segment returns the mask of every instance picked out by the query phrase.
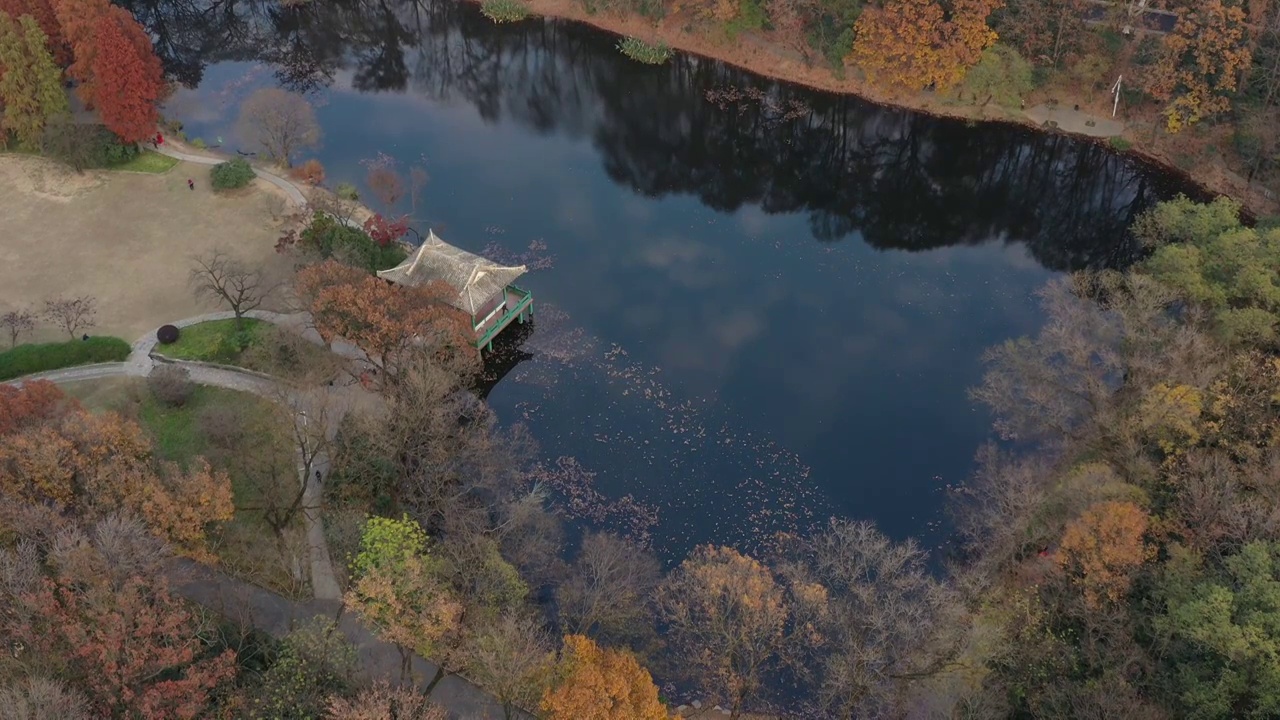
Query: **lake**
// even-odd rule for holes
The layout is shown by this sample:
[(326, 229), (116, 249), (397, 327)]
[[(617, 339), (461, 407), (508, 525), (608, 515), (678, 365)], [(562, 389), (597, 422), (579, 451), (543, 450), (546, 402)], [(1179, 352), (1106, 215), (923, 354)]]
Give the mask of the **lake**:
[(768, 81), (716, 62), (682, 55), (660, 68), (639, 65), (616, 52), (616, 39), (582, 26), (538, 19), (498, 27), (458, 2), (315, 3), (291, 10), (268, 4), (163, 1), (129, 6), (154, 34), (168, 70), (185, 83), (165, 111), (209, 143), (248, 151), (235, 129), (239, 103), (258, 86), (279, 85), (308, 94), (325, 133), (314, 153), (335, 182), (364, 183), (364, 161), (382, 154), (429, 172), (415, 222), (459, 246), (538, 267), (519, 282), (535, 294), (537, 320), (488, 399), (504, 421), (529, 423), (547, 463), (594, 475), (597, 488), (612, 499), (627, 495), (658, 513), (652, 541), (669, 559), (704, 541), (753, 547), (777, 532), (798, 532), (833, 515), (872, 519), (893, 537), (917, 536), (935, 548), (947, 537), (942, 510), (948, 489), (965, 480), (978, 446), (990, 438), (989, 417), (965, 392), (980, 379), (983, 348), (1036, 330), (1041, 317), (1033, 293), (1054, 274), (1087, 267), (1123, 266), (1136, 255), (1125, 229), (1139, 211), (1186, 188), (1160, 172), (1091, 143), (1009, 126), (943, 120)]

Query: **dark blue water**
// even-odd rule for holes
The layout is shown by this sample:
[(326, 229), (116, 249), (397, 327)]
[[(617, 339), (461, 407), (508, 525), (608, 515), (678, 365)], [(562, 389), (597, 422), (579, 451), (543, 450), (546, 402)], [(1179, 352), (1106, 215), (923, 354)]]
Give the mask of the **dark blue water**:
[[(497, 28), (465, 6), (439, 1), (422, 4), (311, 4), (300, 10), (165, 4), (135, 9), (157, 34), (170, 68), (194, 86), (175, 95), (167, 112), (185, 122), (187, 135), (247, 150), (235, 130), (239, 103), (256, 87), (279, 84), (307, 93), (323, 126), (324, 142), (311, 153), (327, 167), (329, 182), (363, 183), (361, 160), (383, 153), (430, 172), (416, 220), (459, 246), (545, 266), (520, 281), (536, 295), (536, 328), (522, 343), (529, 357), (511, 369), (488, 397), (504, 420), (529, 423), (549, 464), (571, 456), (611, 499), (629, 494), (658, 511), (654, 544), (675, 555), (702, 541), (751, 546), (774, 533), (798, 531), (833, 514), (873, 519), (889, 534), (938, 544), (945, 489), (967, 477), (975, 449), (989, 437), (989, 417), (965, 396), (980, 377), (983, 348), (1035, 330), (1041, 319), (1032, 293), (1056, 272), (1127, 263), (1134, 251), (1124, 230), (1136, 213), (1179, 188), (1156, 172), (1088, 143), (996, 125), (967, 126), (770, 82), (709, 61), (683, 57), (656, 69), (621, 58), (609, 37), (584, 28), (540, 19)], [(173, 30), (201, 17), (200, 32)]]

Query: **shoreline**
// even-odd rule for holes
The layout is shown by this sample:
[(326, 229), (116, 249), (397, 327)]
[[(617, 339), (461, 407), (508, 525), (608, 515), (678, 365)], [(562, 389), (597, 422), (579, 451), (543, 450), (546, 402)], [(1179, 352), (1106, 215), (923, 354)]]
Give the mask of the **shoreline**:
[[(1150, 134), (1145, 124), (1137, 126), (1126, 119), (1121, 136), (1130, 146), (1124, 149), (1114, 148), (1106, 138), (1039, 125), (1024, 112), (994, 105), (980, 106), (950, 103), (930, 92), (903, 95), (878, 92), (852, 77), (838, 78), (821, 58), (806, 62), (807, 53), (759, 34), (743, 32), (732, 45), (708, 32), (688, 31), (690, 18), (678, 12), (655, 22), (638, 16), (603, 12), (592, 14), (585, 11), (578, 0), (524, 0), (532, 16), (583, 24), (619, 37), (633, 36), (649, 42), (663, 42), (673, 50), (720, 62), (760, 76), (805, 87), (817, 91), (852, 96), (870, 104), (921, 113), (936, 117), (977, 122), (1011, 124), (1038, 132), (1051, 132), (1105, 145), (1118, 155), (1129, 155), (1158, 166), (1165, 172), (1182, 177), (1211, 196), (1225, 195), (1239, 202), (1247, 216), (1262, 217), (1280, 213), (1276, 196), (1261, 186), (1250, 184), (1219, 161), (1210, 161), (1212, 173), (1201, 167), (1196, 175), (1181, 167), (1163, 148), (1153, 147), (1142, 136)], [(483, 0), (466, 0), (479, 7)]]

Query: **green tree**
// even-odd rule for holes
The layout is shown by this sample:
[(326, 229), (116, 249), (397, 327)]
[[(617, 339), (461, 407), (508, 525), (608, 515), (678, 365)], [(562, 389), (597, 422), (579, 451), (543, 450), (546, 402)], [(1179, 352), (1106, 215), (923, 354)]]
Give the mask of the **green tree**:
[(961, 87), (961, 95), (969, 95), (971, 99), (984, 105), (993, 100), (999, 105), (1007, 107), (1017, 107), (1024, 95), (1033, 89), (1032, 67), (1014, 48), (998, 43), (984, 51), (979, 62), (966, 74)]
[(1221, 336), (1229, 342), (1274, 343), (1277, 337), (1275, 327), (1280, 318), (1280, 237), (1280, 228), (1261, 231), (1243, 226), (1238, 219), (1238, 206), (1226, 200), (1207, 205), (1195, 205), (1184, 198), (1159, 206), (1135, 226), (1135, 232), (1143, 239), (1159, 245), (1152, 257), (1141, 266), (1142, 271), (1171, 287), (1210, 313)]
[(1168, 663), (1172, 666), (1171, 681), (1183, 717), (1207, 720), (1234, 718), (1272, 718), (1280, 716), (1280, 543), (1256, 541), (1243, 546), (1238, 554), (1226, 558), (1222, 573), (1207, 577), (1203, 559), (1191, 551), (1176, 545), (1170, 546), (1170, 557), (1161, 587), (1167, 609), (1154, 623), (1169, 644)]
[(352, 564), (354, 584), (345, 599), (346, 604), (374, 626), (383, 639), (396, 645), (401, 655), (401, 683), (408, 678), (414, 653), (427, 657), (437, 657), (448, 646), (445, 642), (457, 632), (463, 609), (443, 577), (446, 564), (426, 552), (426, 534), (418, 524), (406, 516), (400, 520), (370, 517), (363, 532), (360, 551)]
[(47, 37), (32, 16), (24, 15), (15, 20), (0, 12), (0, 103), (3, 107), (3, 118), (0, 122), (0, 129), (14, 134), (22, 145), (29, 148), (39, 147), (45, 125), (52, 117), (68, 114), (68, 104), (62, 84), (61, 72), (55, 64), (47, 46)]
[(331, 619), (318, 616), (293, 630), (283, 640), (278, 656), (265, 673), (251, 715), (256, 720), (308, 720), (322, 715), (330, 695), (345, 693), (352, 688), (357, 662), (354, 648)]

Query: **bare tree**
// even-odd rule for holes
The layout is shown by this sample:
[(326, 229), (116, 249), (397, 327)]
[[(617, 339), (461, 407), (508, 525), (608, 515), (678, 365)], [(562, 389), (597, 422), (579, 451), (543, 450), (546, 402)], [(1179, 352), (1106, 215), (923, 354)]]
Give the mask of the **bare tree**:
[(243, 328), (243, 316), (250, 311), (259, 308), (275, 291), (277, 286), (268, 280), (261, 269), (251, 267), (220, 249), (215, 249), (193, 258), (193, 265), (189, 273), (189, 282), (197, 298), (209, 299), (227, 306), (234, 313), (237, 329)]
[(96, 300), (90, 296), (80, 296), (72, 298), (56, 298), (45, 301), (44, 308), (42, 315), (48, 320), (68, 332), (69, 336), (74, 340), (78, 331), (93, 327), (96, 323)]
[(241, 134), (259, 147), (272, 158), (289, 168), (294, 152), (302, 148), (315, 145), (320, 139), (321, 132), (312, 107), (308, 101), (300, 95), (276, 88), (264, 88), (254, 92), (244, 103), (240, 112), (238, 128)]
[(93, 715), (86, 699), (79, 693), (65, 686), (61, 681), (42, 677), (29, 676), (0, 689), (0, 720), (44, 720), (48, 718), (59, 718), (63, 720), (89, 720)]
[(816, 697), (828, 718), (894, 717), (904, 705), (908, 684), (940, 673), (957, 656), (967, 623), (960, 600), (946, 585), (931, 576), (926, 565), (927, 555), (912, 542), (895, 544), (869, 523), (834, 519), (825, 532), (799, 544), (796, 562), (786, 567), (798, 625), (812, 630), (791, 635), (790, 652), (801, 676), (816, 683)]
[[(363, 483), (380, 485), (379, 491), (389, 493), (395, 501), (410, 508), (431, 533), (446, 527), (459, 534), (482, 533), (491, 529), (491, 508), (506, 503), (523, 488), (523, 477), (517, 470), (531, 443), (523, 426), (502, 429), (491, 410), (464, 388), (460, 377), (436, 363), (428, 351), (409, 349), (398, 367), (396, 381), (388, 389), (384, 411), (361, 416), (344, 444), (343, 463)], [(394, 473), (387, 473), (388, 462), (394, 467)]]
[[(250, 443), (243, 443), (232, 462), (241, 469), (241, 475), (254, 489), (257, 503), (240, 508), (260, 511), (280, 542), (284, 543), (286, 531), (302, 513), (319, 503), (322, 474), (328, 467), (330, 450), (340, 422), (346, 411), (345, 400), (335, 389), (324, 385), (304, 387), (278, 383), (272, 394), (274, 414), (262, 419), (263, 425), (251, 434), (260, 440)], [(276, 442), (260, 441), (272, 437)]]
[(1041, 441), (1053, 446), (1071, 441), (1081, 450), (1100, 453), (1122, 468), (1134, 460), (1132, 446), (1139, 428), (1127, 421), (1126, 408), (1159, 382), (1204, 387), (1221, 367), (1220, 355), (1201, 328), (1199, 314), (1190, 307), (1177, 319), (1167, 309), (1176, 298), (1169, 289), (1144, 276), (1103, 273), (1078, 275), (1050, 282), (1040, 293), (1047, 320), (1038, 337), (1009, 341), (986, 352), (987, 371), (980, 386), (971, 391), (974, 398), (989, 406), (996, 418), (995, 429), (1006, 439)]
[(445, 720), (447, 714), (439, 707), (434, 705), (414, 687), (395, 687), (383, 680), (361, 691), (352, 700), (336, 696), (330, 698), (324, 720), (370, 720), (374, 718), (396, 718), (400, 720)]
[(36, 314), (28, 309), (20, 309), (6, 312), (0, 316), (0, 325), (8, 331), (11, 341), (11, 347), (16, 346), (18, 338), (24, 333), (28, 333), (35, 329)]
[(568, 579), (556, 592), (562, 625), (569, 634), (588, 634), (613, 639), (632, 637), (650, 624), (645, 605), (661, 577), (660, 565), (652, 554), (628, 541), (606, 533), (588, 533), (584, 538)]
[(551, 679), (555, 658), (548, 635), (536, 618), (513, 611), (502, 614), (494, 621), (486, 624), (465, 641), (459, 652), (459, 664), (466, 669), (468, 677), (496, 697), (503, 707), (504, 717), (508, 720), (518, 715), (518, 710), (535, 709)]

